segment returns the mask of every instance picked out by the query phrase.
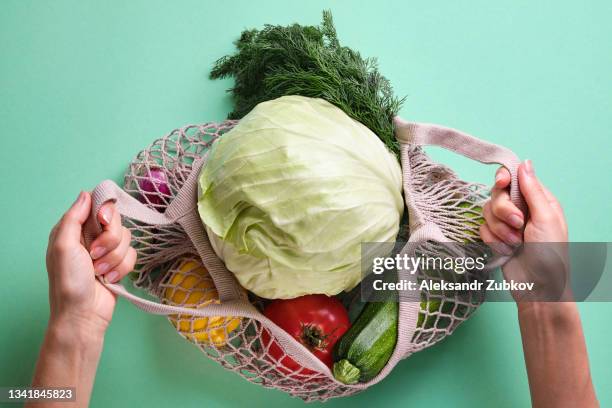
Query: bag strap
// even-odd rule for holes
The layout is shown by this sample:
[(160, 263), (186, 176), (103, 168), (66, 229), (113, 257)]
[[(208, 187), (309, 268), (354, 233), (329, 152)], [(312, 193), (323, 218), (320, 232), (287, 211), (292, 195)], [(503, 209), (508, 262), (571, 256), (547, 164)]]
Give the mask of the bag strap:
[(102, 231), (102, 227), (97, 219), (97, 215), (102, 205), (109, 201), (113, 201), (121, 215), (125, 216), (140, 222), (153, 225), (169, 225), (175, 222), (166, 215), (145, 206), (124, 191), (114, 182), (110, 180), (106, 180), (98, 184), (91, 193), (92, 197), (92, 212), (85, 225), (84, 232), (84, 237), (87, 247)]
[(208, 157), (208, 153), (193, 163), (191, 172), (177, 195), (172, 201), (166, 211), (171, 216), (176, 218), (177, 222), (183, 229), (195, 247), (204, 265), (212, 277), (221, 301), (226, 302), (240, 299), (246, 302), (246, 295), (237, 282), (233, 274), (228, 270), (223, 262), (214, 251), (197, 209), (198, 195), (198, 182), (200, 171)]
[[(484, 141), (457, 130), (433, 124), (408, 122), (399, 117), (394, 117), (396, 139), (403, 145), (430, 145), (439, 146), (485, 164), (500, 164), (508, 170), (511, 176), (510, 191), (511, 202), (528, 218), (528, 207), (519, 189), (518, 178), (518, 168), (521, 162), (512, 151), (502, 146)], [(503, 266), (513, 255), (500, 255), (492, 258), (487, 264), (487, 271)], [(405, 163), (408, 168), (405, 172), (409, 170), (409, 164)]]
[[(222, 303), (237, 302), (243, 305), (250, 304), (246, 299), (246, 294), (240, 288), (234, 277), (214, 252), (197, 212), (197, 176), (207, 157), (202, 157), (193, 163), (191, 173), (178, 193), (164, 213), (157, 212), (143, 204), (127, 193), (111, 180), (105, 180), (92, 190), (92, 212), (85, 225), (84, 232), (85, 243), (88, 247), (102, 231), (97, 215), (102, 205), (109, 201), (113, 201), (120, 214), (135, 221), (154, 226), (175, 225), (180, 225), (195, 247), (212, 278)], [(174, 314), (178, 312), (176, 307), (158, 303), (152, 306), (150, 301), (139, 298), (135, 295), (129, 293), (121, 284), (111, 285), (101, 280), (111, 291), (125, 298), (139, 307), (157, 314)], [(182, 313), (193, 313), (193, 309), (183, 308)], [(214, 312), (205, 312), (205, 316), (215, 316)]]
[(185, 315), (199, 317), (203, 317), (226, 316), (251, 318), (255, 317), (260, 313), (250, 303), (242, 301), (230, 301), (219, 304), (210, 304), (205, 307), (199, 308), (190, 308), (160, 303), (140, 297), (128, 291), (122, 283), (107, 283), (101, 276), (100, 280), (105, 286), (109, 290), (116, 295), (123, 297), (138, 308), (148, 313), (159, 315)]
[(140, 309), (148, 313), (160, 315), (181, 315), (197, 317), (215, 317), (220, 316), (253, 319), (261, 322), (286, 352), (292, 356), (302, 366), (324, 373), (333, 378), (328, 368), (303, 345), (295, 340), (285, 331), (258, 311), (250, 302), (242, 300), (237, 300), (215, 304), (210, 304), (201, 308), (189, 308), (164, 304), (142, 298), (130, 292), (121, 284), (107, 283), (101, 279), (102, 283), (113, 293), (124, 298)]
[(457, 130), (437, 125), (431, 124), (408, 122), (396, 116), (394, 120), (396, 132), (396, 137), (400, 143), (406, 144), (439, 146), (485, 164), (500, 164), (508, 170), (511, 176), (510, 193), (511, 201), (527, 216), (527, 206), (520, 192), (518, 182), (518, 168), (520, 161), (514, 153), (505, 147), (484, 141)]

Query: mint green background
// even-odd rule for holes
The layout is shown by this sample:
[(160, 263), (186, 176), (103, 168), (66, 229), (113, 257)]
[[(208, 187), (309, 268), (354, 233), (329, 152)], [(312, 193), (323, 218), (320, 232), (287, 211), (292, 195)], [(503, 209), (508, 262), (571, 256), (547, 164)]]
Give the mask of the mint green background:
[[(534, 159), (536, 171), (564, 205), (573, 241), (612, 241), (610, 171), (612, 96), (611, 3), (607, 1), (356, 1), (350, 2), (290, 1), (116, 1), (112, 2), (4, 0), (0, 2), (0, 126), (3, 199), (0, 203), (1, 244), (0, 385), (28, 384), (48, 315), (44, 254), (48, 231), (81, 189), (90, 189), (103, 178), (119, 179), (129, 160), (152, 140), (183, 124), (223, 119), (231, 104), (224, 92), (231, 82), (209, 82), (206, 74), (215, 59), (233, 50), (231, 43), (242, 29), (269, 23), (318, 23), (322, 8), (332, 8), (341, 41), (368, 56), (378, 56), (382, 72), (389, 77), (398, 93), (409, 96), (401, 115), (412, 120), (442, 123), (507, 146), (524, 158)], [(303, 403), (276, 391), (261, 389), (220, 368), (175, 334), (164, 318), (143, 314), (121, 300), (106, 339), (91, 406), (204, 407), (227, 406), (299, 406)], [(330, 407), (366, 405), (439, 407), (528, 406), (529, 396), (515, 311), (513, 304), (487, 304), (449, 339), (402, 362), (385, 381), (360, 395), (326, 404)], [(580, 305), (594, 379), (602, 406), (612, 405), (611, 303)], [(450, 155), (434, 152), (434, 156), (459, 169), (464, 177), (489, 182), (493, 170)]]

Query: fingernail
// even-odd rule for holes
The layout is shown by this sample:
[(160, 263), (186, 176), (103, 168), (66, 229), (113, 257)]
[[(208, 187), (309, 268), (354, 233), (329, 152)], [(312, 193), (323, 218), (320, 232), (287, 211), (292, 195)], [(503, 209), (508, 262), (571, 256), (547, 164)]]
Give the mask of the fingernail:
[(119, 275), (118, 271), (112, 271), (105, 275), (108, 282), (114, 283), (117, 279), (118, 279)]
[(502, 177), (500, 173), (498, 171), (495, 176), (495, 182), (496, 184), (501, 181)]
[(95, 260), (101, 257), (106, 253), (106, 249), (104, 247), (98, 246), (99, 247), (95, 247), (90, 253), (90, 255), (93, 260)]
[(99, 274), (104, 274), (109, 271), (110, 267), (111, 266), (107, 263), (99, 263), (96, 268), (96, 272)]
[(526, 173), (532, 176), (536, 174), (535, 173), (533, 166), (532, 161), (528, 159), (529, 160), (525, 160), (524, 164), (525, 166)]
[(509, 216), (508, 221), (512, 227), (517, 228), (517, 229), (522, 227), (523, 225), (523, 221), (521, 217), (516, 214), (513, 214)]
[(106, 225), (109, 225), (111, 221), (112, 217), (112, 208), (108, 206), (105, 206), (101, 211), (101, 216)]

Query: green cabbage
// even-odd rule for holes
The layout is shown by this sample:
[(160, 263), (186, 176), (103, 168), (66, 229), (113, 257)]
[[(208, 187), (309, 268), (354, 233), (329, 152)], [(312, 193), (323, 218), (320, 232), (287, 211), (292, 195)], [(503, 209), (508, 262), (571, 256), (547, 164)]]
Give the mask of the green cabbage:
[(397, 235), (403, 208), (401, 169), (397, 160), (374, 133), (326, 101), (299, 96), (285, 96), (256, 106), (236, 127), (216, 141), (210, 150), (208, 160), (200, 175), (198, 209), (214, 249), (243, 287), (264, 298), (288, 298), (317, 293), (334, 295), (357, 286), (361, 279), (361, 242), (392, 242)]

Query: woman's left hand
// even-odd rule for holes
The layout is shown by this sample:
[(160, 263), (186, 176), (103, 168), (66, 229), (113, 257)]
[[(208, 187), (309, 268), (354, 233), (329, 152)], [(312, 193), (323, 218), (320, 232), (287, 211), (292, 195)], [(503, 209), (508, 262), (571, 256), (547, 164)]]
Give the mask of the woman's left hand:
[(110, 283), (118, 281), (133, 269), (136, 261), (136, 251), (130, 246), (131, 236), (129, 231), (121, 225), (121, 218), (113, 203), (105, 204), (98, 213), (98, 219), (103, 227), (103, 231), (92, 243), (89, 250), (85, 247), (83, 237), (83, 225), (91, 213), (92, 200), (89, 193), (81, 192), (75, 202), (51, 231), (46, 258), (49, 282), (50, 310), (50, 325), (59, 322), (67, 322), (69, 326), (81, 328), (103, 334), (111, 320), (116, 301), (115, 296), (96, 279), (96, 275), (104, 275)]

